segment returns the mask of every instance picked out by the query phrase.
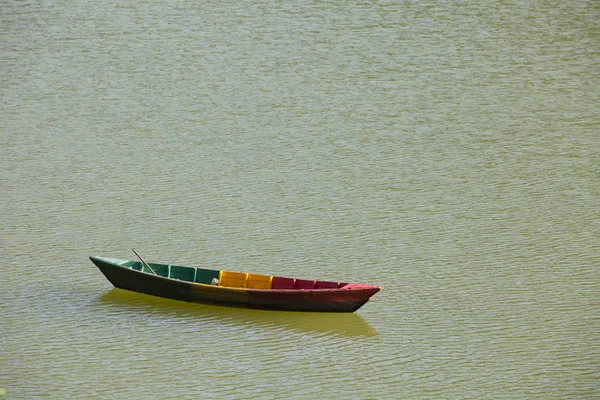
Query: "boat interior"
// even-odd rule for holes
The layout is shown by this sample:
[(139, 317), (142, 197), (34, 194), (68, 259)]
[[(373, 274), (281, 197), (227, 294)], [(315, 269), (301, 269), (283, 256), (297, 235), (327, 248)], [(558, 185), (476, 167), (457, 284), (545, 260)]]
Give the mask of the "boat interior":
[[(334, 289), (341, 288), (349, 284), (342, 282), (289, 278), (269, 275), (253, 274), (249, 273), (207, 269), (154, 263), (147, 263), (157, 275), (168, 278), (189, 282), (235, 288), (261, 289), (265, 290), (274, 289), (278, 290), (319, 289)], [(139, 261), (128, 261), (121, 264), (121, 266), (143, 272), (152, 273), (148, 268)]]

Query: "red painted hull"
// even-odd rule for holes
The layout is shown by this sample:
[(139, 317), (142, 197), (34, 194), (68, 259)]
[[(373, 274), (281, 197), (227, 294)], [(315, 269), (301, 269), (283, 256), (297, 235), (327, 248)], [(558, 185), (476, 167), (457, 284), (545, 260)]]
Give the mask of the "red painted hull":
[(163, 277), (127, 268), (98, 257), (89, 258), (115, 287), (156, 296), (185, 301), (207, 304), (255, 309), (272, 310), (322, 312), (354, 312), (362, 306), (374, 295), (383, 288), (377, 286), (350, 284), (338, 289), (261, 289), (234, 288), (202, 284)]

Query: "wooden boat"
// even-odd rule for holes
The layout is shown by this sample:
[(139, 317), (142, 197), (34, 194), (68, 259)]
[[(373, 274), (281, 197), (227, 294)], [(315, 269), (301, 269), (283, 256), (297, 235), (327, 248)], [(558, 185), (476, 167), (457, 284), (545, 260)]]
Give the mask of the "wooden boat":
[(246, 308), (270, 310), (327, 312), (354, 312), (362, 306), (383, 287), (378, 286), (341, 282), (303, 279), (181, 266), (167, 264), (147, 263), (140, 257), (140, 261), (136, 261), (93, 256), (89, 258), (115, 287), (142, 293), (173, 299), (199, 303)]

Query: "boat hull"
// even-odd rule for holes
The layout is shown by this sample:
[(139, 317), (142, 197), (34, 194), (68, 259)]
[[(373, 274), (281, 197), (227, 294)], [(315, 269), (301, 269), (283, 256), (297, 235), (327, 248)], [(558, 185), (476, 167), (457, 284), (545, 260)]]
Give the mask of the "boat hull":
[(167, 278), (123, 267), (99, 257), (90, 257), (90, 259), (113, 285), (118, 288), (161, 297), (190, 302), (224, 306), (269, 310), (320, 312), (354, 312), (362, 306), (375, 294), (380, 291), (381, 287), (362, 285), (349, 285), (340, 289), (281, 290), (273, 289), (263, 290), (240, 288), (231, 288), (190, 282)]

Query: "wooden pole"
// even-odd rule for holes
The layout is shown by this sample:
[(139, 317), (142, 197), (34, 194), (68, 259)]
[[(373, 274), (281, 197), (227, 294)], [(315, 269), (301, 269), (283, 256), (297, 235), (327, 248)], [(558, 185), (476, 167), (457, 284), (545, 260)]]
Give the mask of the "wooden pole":
[(155, 275), (157, 275), (155, 271), (150, 267), (148, 263), (146, 263), (142, 257), (133, 249), (132, 250), (135, 254), (146, 267)]

